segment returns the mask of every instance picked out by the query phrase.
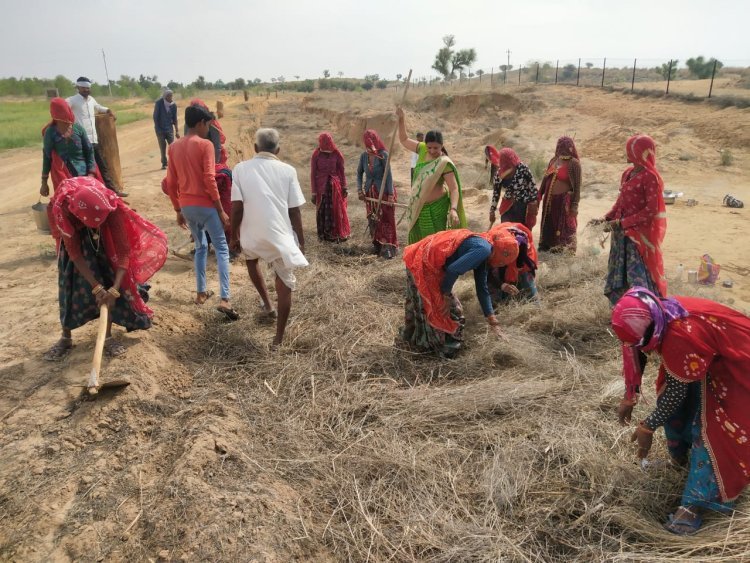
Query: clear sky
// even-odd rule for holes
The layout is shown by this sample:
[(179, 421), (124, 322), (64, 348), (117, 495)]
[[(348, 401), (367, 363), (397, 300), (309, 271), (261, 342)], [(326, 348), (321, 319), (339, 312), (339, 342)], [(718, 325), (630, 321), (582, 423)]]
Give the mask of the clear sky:
[(190, 82), (202, 74), (208, 81), (279, 77), (318, 78), (324, 69), (356, 78), (375, 73), (390, 79), (413, 68), (415, 77), (435, 75), (430, 69), (443, 35), (454, 34), (459, 48), (475, 47), (478, 55), (476, 67), (488, 70), (505, 62), (507, 48), (514, 67), (533, 59), (573, 62), (579, 57), (598, 63), (606, 56), (609, 66), (627, 66), (636, 57), (646, 66), (655, 66), (671, 58), (683, 61), (692, 56), (717, 57), (729, 66), (750, 66), (750, 0), (563, 0), (451, 0), (324, 0), (95, 0), (72, 2), (45, 0), (1, 0), (3, 27), (0, 37), (0, 76), (76, 77), (83, 74), (97, 82), (106, 82), (100, 49), (106, 50), (110, 79), (124, 75), (157, 75), (160, 81)]

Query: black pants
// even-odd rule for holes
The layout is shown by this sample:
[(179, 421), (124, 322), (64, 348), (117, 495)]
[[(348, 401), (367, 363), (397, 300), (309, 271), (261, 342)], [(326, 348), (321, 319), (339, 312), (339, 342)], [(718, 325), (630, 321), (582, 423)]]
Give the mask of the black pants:
[(93, 144), (95, 160), (96, 163), (103, 180), (106, 187), (115, 192), (119, 191), (119, 186), (116, 186), (110, 174), (105, 160), (98, 144)]

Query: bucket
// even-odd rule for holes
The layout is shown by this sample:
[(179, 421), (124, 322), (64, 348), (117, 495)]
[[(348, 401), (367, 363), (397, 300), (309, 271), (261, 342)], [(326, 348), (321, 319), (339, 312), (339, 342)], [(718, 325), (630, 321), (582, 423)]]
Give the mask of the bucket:
[(47, 212), (48, 203), (37, 202), (37, 203), (31, 206), (33, 212), (34, 218), (38, 232), (45, 234), (50, 234), (50, 229)]
[(688, 270), (687, 275), (688, 273), (688, 283), (695, 284), (697, 284), (697, 278), (698, 272), (695, 270)]

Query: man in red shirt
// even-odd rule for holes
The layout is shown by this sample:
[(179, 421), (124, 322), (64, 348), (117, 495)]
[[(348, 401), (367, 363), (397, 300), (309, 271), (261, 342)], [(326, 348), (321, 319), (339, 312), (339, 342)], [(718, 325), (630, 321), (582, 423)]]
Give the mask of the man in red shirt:
[(214, 146), (207, 139), (213, 115), (200, 106), (191, 106), (185, 109), (185, 121), (188, 128), (187, 135), (170, 145), (166, 183), (167, 191), (177, 215), (177, 222), (180, 227), (190, 229), (195, 243), (194, 264), (197, 288), (196, 304), (203, 304), (213, 293), (206, 290), (206, 260), (208, 247), (205, 234), (207, 230), (214, 245), (220, 284), (221, 302), (217, 309), (233, 321), (240, 317), (230, 304), (229, 269), (229, 251), (224, 229), (229, 226), (229, 218), (223, 210), (215, 178), (215, 165)]

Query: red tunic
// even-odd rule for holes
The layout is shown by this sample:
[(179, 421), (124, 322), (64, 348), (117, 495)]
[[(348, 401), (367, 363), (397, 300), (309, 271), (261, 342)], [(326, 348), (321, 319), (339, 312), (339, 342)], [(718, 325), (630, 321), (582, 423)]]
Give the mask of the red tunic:
[[(679, 302), (689, 311), (688, 317), (670, 322), (660, 348), (662, 359), (657, 385), (657, 392), (664, 389), (666, 371), (673, 377), (683, 382), (700, 381), (702, 386), (701, 431), (714, 468), (722, 499), (726, 501), (735, 499), (750, 481), (750, 318), (734, 310), (712, 301), (698, 298), (678, 297)], [(707, 386), (706, 375), (711, 375)]]
[(666, 210), (663, 198), (663, 188), (656, 174), (647, 168), (643, 168), (629, 178), (632, 168), (628, 168), (622, 175), (620, 192), (614, 205), (604, 218), (608, 220), (619, 219), (625, 233), (635, 244), (661, 296), (667, 296), (667, 282), (665, 277), (661, 247), (666, 231)]

